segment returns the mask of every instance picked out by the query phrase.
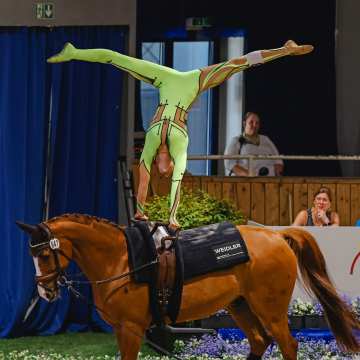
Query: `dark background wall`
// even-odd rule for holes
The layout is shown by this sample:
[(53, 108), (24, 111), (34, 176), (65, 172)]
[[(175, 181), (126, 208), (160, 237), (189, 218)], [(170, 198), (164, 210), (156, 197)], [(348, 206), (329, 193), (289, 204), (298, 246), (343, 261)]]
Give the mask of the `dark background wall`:
[[(255, 50), (280, 47), (286, 40), (292, 39), (299, 43), (309, 43), (315, 46), (314, 52), (308, 56), (287, 58), (249, 70), (245, 72), (245, 84), (246, 92), (245, 110), (259, 112), (263, 122), (263, 132), (272, 138), (282, 154), (295, 155), (337, 154), (335, 59), (335, 26), (336, 0), (300, 1), (254, 1), (232, 0), (211, 4), (207, 1), (200, 0), (194, 1), (185, 0), (176, 2), (159, 0), (153, 1), (139, 0), (137, 26), (138, 42), (147, 40), (158, 39), (170, 29), (184, 26), (186, 17), (199, 16), (209, 16), (214, 27), (235, 27), (244, 29), (246, 33), (246, 52)], [(336, 162), (287, 161), (286, 166), (286, 175), (337, 176), (341, 173)]]

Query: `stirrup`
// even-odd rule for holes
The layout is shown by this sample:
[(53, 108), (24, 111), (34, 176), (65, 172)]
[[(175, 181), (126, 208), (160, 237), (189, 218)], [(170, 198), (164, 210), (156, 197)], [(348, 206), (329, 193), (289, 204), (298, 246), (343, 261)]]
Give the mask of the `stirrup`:
[[(161, 240), (161, 248), (164, 250), (170, 250), (174, 248), (179, 236), (180, 228), (177, 228), (174, 232), (174, 230), (168, 227), (167, 226), (167, 230), (170, 235), (168, 236), (163, 237)], [(171, 241), (171, 245), (167, 247), (166, 246), (165, 241), (167, 241), (167, 240)]]

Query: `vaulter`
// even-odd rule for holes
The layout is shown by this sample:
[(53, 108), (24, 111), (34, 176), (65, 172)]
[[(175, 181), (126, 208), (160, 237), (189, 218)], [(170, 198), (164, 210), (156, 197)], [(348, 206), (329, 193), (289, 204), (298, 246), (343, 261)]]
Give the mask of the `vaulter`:
[(137, 195), (137, 210), (134, 219), (143, 220), (148, 219), (144, 213), (144, 205), (146, 200), (152, 163), (156, 159), (160, 173), (169, 176), (172, 172), (172, 181), (170, 197), (170, 207), (169, 222), (171, 227), (177, 229), (179, 225), (176, 219), (176, 214), (180, 200), (180, 186), (186, 168), (188, 140), (188, 135), (186, 123), (189, 109), (201, 93), (206, 90), (221, 84), (232, 75), (255, 65), (262, 64), (289, 55), (303, 55), (313, 51), (313, 45), (298, 45), (290, 39), (284, 46), (276, 49), (254, 51), (243, 56), (203, 68), (185, 72), (181, 72), (161, 65), (131, 57), (106, 49), (76, 49), (72, 44), (67, 43), (61, 52), (48, 59), (48, 63), (56, 63), (77, 60), (110, 64), (129, 73), (135, 78), (151, 84), (159, 89), (159, 104), (154, 116), (146, 133), (145, 143), (140, 160), (139, 171), (139, 185)]

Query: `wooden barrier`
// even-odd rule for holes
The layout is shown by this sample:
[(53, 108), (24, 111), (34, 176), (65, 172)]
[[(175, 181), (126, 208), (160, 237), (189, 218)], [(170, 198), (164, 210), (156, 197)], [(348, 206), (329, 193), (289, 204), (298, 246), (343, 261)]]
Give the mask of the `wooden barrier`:
[[(360, 217), (360, 178), (335, 178), (295, 177), (236, 177), (214, 176), (184, 176), (183, 185), (191, 189), (201, 189), (219, 199), (228, 199), (251, 220), (267, 225), (290, 225), (299, 211), (312, 206), (314, 193), (322, 186), (326, 186), (332, 190), (332, 209), (339, 213), (341, 226), (353, 226)], [(168, 194), (170, 187), (170, 179), (160, 177), (154, 168), (151, 182), (150, 193), (160, 195)], [(137, 188), (137, 167), (134, 166), (134, 180), (135, 192)]]

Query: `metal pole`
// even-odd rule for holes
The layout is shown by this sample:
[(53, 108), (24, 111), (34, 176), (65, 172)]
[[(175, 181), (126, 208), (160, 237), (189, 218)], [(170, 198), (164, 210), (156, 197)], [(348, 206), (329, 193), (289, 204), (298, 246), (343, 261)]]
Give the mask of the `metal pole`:
[(268, 159), (275, 160), (279, 159), (286, 160), (328, 160), (332, 161), (336, 160), (341, 161), (356, 161), (360, 160), (360, 156), (356, 155), (349, 156), (345, 155), (193, 155), (188, 157), (188, 160), (222, 160), (226, 159), (237, 160), (242, 159), (257, 160)]

